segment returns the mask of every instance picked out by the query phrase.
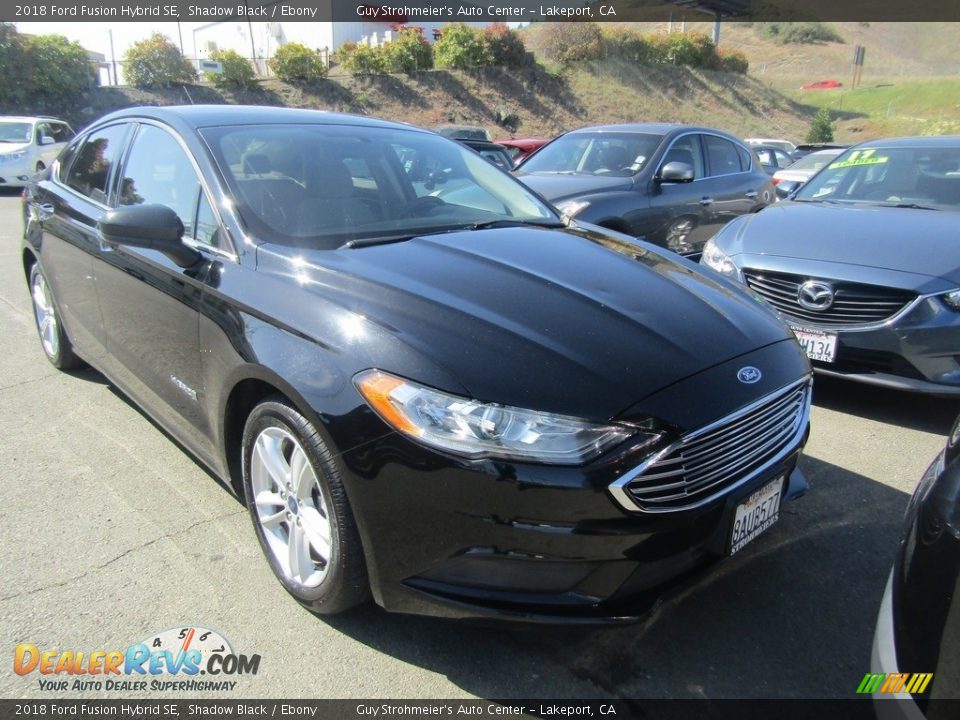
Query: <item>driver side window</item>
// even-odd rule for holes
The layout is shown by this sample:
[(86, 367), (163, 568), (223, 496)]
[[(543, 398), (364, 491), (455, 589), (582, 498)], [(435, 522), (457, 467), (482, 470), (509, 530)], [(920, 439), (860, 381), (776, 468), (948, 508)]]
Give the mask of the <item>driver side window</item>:
[(677, 139), (666, 153), (661, 164), (661, 168), (669, 162), (680, 162), (692, 167), (694, 171), (694, 180), (704, 177), (704, 166), (699, 138), (696, 134), (688, 134)]

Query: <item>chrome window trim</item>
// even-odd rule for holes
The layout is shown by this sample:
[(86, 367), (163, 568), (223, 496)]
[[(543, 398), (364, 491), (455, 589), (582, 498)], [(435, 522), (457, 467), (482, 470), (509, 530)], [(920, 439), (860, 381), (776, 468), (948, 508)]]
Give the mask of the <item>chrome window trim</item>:
[[(739, 145), (747, 150), (750, 161), (750, 168), (736, 173), (730, 173), (722, 175), (708, 175), (698, 178), (694, 178), (693, 183), (700, 181), (724, 177), (731, 177), (739, 175), (746, 175), (755, 172), (753, 153), (749, 146), (739, 143), (735, 140), (716, 132), (705, 130), (688, 130), (678, 135), (673, 138), (661, 157), (665, 157), (672, 148), (675, 143), (682, 138), (692, 135), (708, 135), (731, 142), (735, 145)], [(701, 151), (704, 155), (703, 160), (706, 165), (710, 165), (705, 155), (705, 150), (701, 143)], [(662, 161), (654, 175), (655, 178), (659, 177), (659, 173), (663, 166)]]
[[(622, 508), (632, 513), (649, 514), (662, 514), (687, 511), (704, 506), (748, 483), (764, 473), (795, 451), (807, 430), (812, 398), (812, 374), (785, 385), (736, 411), (679, 438), (651, 456), (608, 486), (611, 495)], [(777, 396), (786, 394), (806, 384), (803, 407), (797, 429), (786, 443), (783, 450), (765, 463), (743, 477), (688, 505), (665, 507), (641, 507), (625, 487), (649, 467), (684, 444), (744, 417)]]

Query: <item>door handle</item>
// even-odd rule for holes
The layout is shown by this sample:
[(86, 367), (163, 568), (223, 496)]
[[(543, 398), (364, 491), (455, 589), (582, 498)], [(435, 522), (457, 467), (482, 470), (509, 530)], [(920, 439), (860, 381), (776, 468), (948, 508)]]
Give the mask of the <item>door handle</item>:
[(713, 204), (714, 200), (712, 197), (702, 197), (698, 203), (702, 206), (708, 206)]
[(745, 193), (745, 196), (750, 199), (754, 199), (758, 196), (758, 192), (753, 190), (752, 190)]

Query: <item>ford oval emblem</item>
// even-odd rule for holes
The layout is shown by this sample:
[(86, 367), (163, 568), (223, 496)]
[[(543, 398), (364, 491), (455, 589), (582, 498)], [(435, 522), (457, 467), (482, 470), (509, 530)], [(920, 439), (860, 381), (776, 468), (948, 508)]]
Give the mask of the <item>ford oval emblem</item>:
[(757, 368), (752, 366), (747, 366), (740, 369), (737, 374), (739, 381), (745, 384), (753, 384), (757, 382), (761, 379), (762, 375), (761, 371)]

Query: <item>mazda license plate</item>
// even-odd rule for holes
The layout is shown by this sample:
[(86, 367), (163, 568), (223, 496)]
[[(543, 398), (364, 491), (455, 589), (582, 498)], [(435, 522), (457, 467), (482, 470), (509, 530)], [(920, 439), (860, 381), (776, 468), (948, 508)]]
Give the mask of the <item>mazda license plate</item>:
[(791, 327), (794, 333), (809, 359), (830, 363), (834, 362), (836, 354), (837, 340), (837, 334), (822, 331), (803, 328)]

